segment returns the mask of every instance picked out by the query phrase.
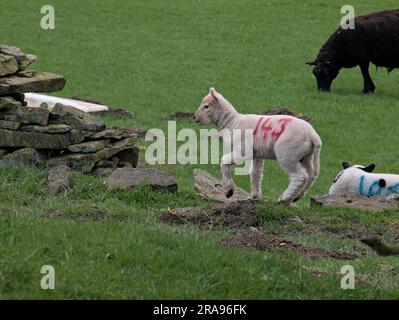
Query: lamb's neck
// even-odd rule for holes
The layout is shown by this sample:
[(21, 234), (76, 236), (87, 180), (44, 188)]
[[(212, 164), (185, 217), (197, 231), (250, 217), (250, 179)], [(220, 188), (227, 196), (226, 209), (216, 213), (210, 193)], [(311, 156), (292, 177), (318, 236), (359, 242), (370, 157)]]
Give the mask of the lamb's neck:
[(219, 131), (223, 130), (224, 129), (230, 129), (231, 124), (233, 123), (235, 119), (239, 116), (239, 114), (234, 108), (230, 108), (225, 110), (219, 115), (219, 116), (215, 123), (218, 130)]

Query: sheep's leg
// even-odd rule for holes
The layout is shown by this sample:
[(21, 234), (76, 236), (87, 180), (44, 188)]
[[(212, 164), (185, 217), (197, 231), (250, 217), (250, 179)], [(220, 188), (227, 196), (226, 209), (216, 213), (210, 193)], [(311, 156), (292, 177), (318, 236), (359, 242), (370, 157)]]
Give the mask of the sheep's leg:
[(373, 93), (375, 90), (375, 86), (373, 82), (369, 73), (369, 62), (362, 64), (360, 64), (360, 66), (364, 81), (364, 86), (363, 93)]
[(243, 162), (247, 160), (251, 160), (252, 159), (247, 156), (242, 156), (240, 152), (230, 152), (232, 153), (225, 154), (221, 159), (221, 171), (223, 178), (223, 185), (225, 192), (226, 197), (229, 198), (234, 194), (234, 182), (231, 175), (231, 167), (236, 164), (239, 163)]
[(287, 188), (278, 199), (278, 203), (284, 203), (291, 204), (300, 193), (303, 189), (308, 179), (307, 173), (299, 161), (288, 158), (279, 160), (280, 165), (287, 174), (289, 178), (289, 184)]
[(231, 168), (236, 162), (237, 164), (237, 159), (235, 159), (234, 153), (228, 153), (230, 154), (225, 154), (221, 159), (221, 171), (223, 178), (223, 185), (225, 192), (226, 197), (229, 198), (234, 194), (234, 182), (231, 175)]
[(300, 192), (296, 198), (295, 197), (294, 202), (304, 197), (308, 189), (312, 186), (314, 182), (317, 178), (316, 173), (314, 166), (314, 159), (313, 151), (312, 153), (304, 157), (302, 162), (302, 166), (305, 170), (307, 174), (307, 179)]
[(250, 172), (251, 184), (251, 195), (253, 199), (257, 199), (261, 198), (262, 195), (261, 184), (263, 176), (264, 163), (264, 159), (260, 159), (256, 158), (258, 159), (253, 159), (251, 168)]

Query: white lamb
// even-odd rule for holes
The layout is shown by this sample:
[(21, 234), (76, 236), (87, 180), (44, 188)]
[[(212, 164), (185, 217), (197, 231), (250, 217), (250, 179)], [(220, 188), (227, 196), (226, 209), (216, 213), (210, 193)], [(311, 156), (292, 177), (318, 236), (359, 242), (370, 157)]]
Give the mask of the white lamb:
[(335, 178), (332, 185), (329, 190), (329, 194), (334, 195), (340, 195), (355, 194), (368, 197), (377, 196), (385, 196), (393, 194), (399, 194), (399, 175), (391, 174), (383, 174), (371, 173), (375, 168), (375, 164), (371, 164), (367, 166), (355, 165), (351, 166), (347, 161), (342, 163), (344, 169)]
[(320, 169), (319, 159), (322, 143), (318, 134), (308, 122), (294, 117), (283, 115), (265, 116), (250, 114), (241, 114), (219, 93), (212, 87), (203, 100), (192, 119), (198, 124), (215, 124), (219, 131), (252, 130), (253, 140), (253, 154), (251, 158), (236, 151), (233, 145), (232, 152), (224, 155), (221, 160), (221, 169), (226, 197), (231, 197), (234, 192), (234, 183), (230, 173), (232, 165), (248, 160), (252, 160), (250, 173), (251, 183), (251, 197), (257, 199), (261, 197), (261, 184), (265, 159), (276, 160), (289, 177), (289, 185), (277, 200), (281, 203), (291, 204), (305, 195), (306, 191), (310, 188), (319, 175)]

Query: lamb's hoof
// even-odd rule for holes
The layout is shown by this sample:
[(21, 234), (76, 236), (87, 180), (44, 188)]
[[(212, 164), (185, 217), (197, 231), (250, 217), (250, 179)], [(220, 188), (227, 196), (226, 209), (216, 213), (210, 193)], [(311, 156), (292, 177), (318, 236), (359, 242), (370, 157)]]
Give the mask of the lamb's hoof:
[(228, 198), (229, 198), (233, 196), (234, 192), (234, 190), (233, 189), (229, 189), (227, 193), (225, 194), (227, 199)]
[(286, 200), (278, 200), (277, 204), (280, 205), (281, 205), (291, 208), (296, 208), (297, 206), (292, 202), (290, 202)]
[(296, 202), (302, 198), (300, 197), (298, 197), (294, 199), (293, 202)]
[(257, 201), (261, 199), (261, 195), (251, 195), (250, 199), (254, 201)]

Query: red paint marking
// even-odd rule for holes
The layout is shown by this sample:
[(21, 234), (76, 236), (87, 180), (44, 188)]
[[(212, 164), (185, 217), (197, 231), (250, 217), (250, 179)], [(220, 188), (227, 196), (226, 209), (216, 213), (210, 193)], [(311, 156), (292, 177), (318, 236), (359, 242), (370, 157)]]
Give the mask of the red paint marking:
[(259, 126), (262, 121), (264, 118), (265, 117), (260, 117), (258, 121), (255, 129), (253, 133), (253, 136), (257, 136), (256, 135), (258, 131)]
[(264, 143), (266, 142), (267, 134), (268, 132), (273, 130), (273, 128), (271, 124), (270, 123), (267, 127), (266, 125), (270, 120), (270, 118), (267, 118), (267, 119), (263, 124), (261, 128), (262, 132), (263, 130), (263, 135), (262, 139)]
[[(276, 142), (282, 134), (284, 133), (287, 124), (293, 120), (289, 118), (283, 118), (279, 120), (280, 127), (279, 131), (274, 130), (272, 124), (268, 122), (271, 120), (270, 117), (260, 117), (258, 121), (255, 129), (253, 133), (254, 138), (255, 137), (260, 129), (263, 132), (262, 139), (265, 144), (266, 141), (268, 132), (270, 132), (270, 136), (274, 138), (275, 138)], [(264, 120), (265, 118), (265, 120), (262, 125), (262, 121)]]
[(279, 122), (281, 124), (280, 129), (281, 130), (277, 132), (273, 130), (273, 133), (272, 131), (271, 135), (276, 138), (276, 142), (284, 131), (285, 131), (287, 123), (291, 122), (293, 120), (289, 118), (282, 118), (284, 119), (280, 119)]

